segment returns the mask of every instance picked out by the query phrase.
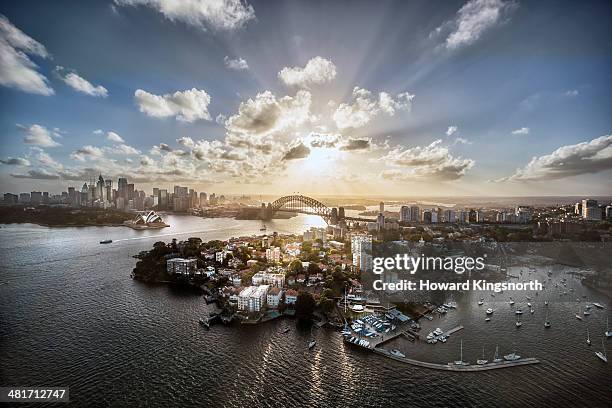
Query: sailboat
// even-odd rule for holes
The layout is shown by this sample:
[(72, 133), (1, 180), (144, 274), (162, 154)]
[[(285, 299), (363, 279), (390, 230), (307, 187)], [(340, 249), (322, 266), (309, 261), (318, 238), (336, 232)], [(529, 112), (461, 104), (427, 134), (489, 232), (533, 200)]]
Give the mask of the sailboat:
[(578, 312), (579, 313), (575, 314), (576, 319), (581, 320), (583, 320), (583, 318), (584, 317), (580, 316), (579, 312), (580, 308), (579, 307)]
[(589, 335), (589, 331), (587, 327), (587, 338), (586, 342), (588, 346), (589, 345), (590, 347), (591, 343), (590, 337)]
[(607, 355), (605, 346), (602, 337), (602, 342), (603, 352), (599, 351), (595, 352), (595, 355), (600, 359), (606, 363), (608, 362), (607, 359)]
[(496, 349), (493, 361), (493, 363), (499, 363), (503, 361), (503, 359), (499, 357), (498, 349), (498, 345), (496, 345)]
[(516, 327), (519, 328), (522, 326), (522, 322), (520, 320), (520, 315), (517, 315)]
[(544, 323), (544, 327), (546, 328), (550, 328), (551, 326), (551, 324), (548, 318), (548, 309), (547, 307), (546, 314), (546, 318)]
[(610, 330), (609, 325), (609, 318), (607, 318), (607, 328), (605, 332), (606, 337), (608, 338), (612, 337), (612, 330)]
[(483, 349), (482, 359), (478, 359), (477, 362), (478, 365), (484, 365), (488, 363), (488, 359), (487, 361), (484, 356), (485, 353), (484, 346)]
[(464, 362), (463, 359), (462, 351), (463, 347), (463, 342), (461, 339), (461, 345), (460, 360), (454, 362), (454, 365), (464, 366), (468, 366), (469, 364), (468, 362)]

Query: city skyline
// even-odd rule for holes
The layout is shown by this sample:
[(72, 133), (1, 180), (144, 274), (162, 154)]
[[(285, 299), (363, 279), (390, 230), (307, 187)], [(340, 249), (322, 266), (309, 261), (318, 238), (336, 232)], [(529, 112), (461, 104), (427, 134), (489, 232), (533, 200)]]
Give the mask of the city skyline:
[[(0, 124), (4, 142), (0, 156), (0, 183), (2, 192), (40, 191), (59, 192), (96, 178), (126, 178), (148, 192), (154, 187), (171, 189), (175, 185), (228, 194), (282, 194), (297, 191), (312, 195), (483, 196), (610, 195), (608, 180), (612, 170), (612, 137), (610, 127), (612, 53), (607, 42), (612, 6), (602, 3), (585, 4), (483, 0), (447, 2), (436, 6), (423, 2), (356, 3), (225, 1), (216, 3), (196, 2), (173, 6), (165, 0), (117, 0), (113, 2), (69, 3), (69, 8), (47, 3), (7, 4), (0, 9), (0, 98), (3, 108)], [(557, 24), (546, 24), (554, 7)]]

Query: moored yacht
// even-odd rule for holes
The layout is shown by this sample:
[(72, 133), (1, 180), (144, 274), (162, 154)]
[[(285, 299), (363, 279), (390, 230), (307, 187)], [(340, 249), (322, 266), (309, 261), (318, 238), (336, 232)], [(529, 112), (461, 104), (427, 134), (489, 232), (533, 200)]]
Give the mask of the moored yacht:
[(469, 364), (468, 362), (464, 362), (463, 360), (462, 351), (463, 346), (463, 342), (461, 339), (461, 345), (460, 360), (456, 361), (455, 360), (453, 364), (459, 366), (468, 366)]
[(515, 353), (517, 352), (511, 352), (513, 353), (504, 356), (504, 359), (507, 361), (515, 361), (520, 359), (522, 357), (519, 355)]
[(316, 341), (311, 339), (309, 343), (308, 344), (308, 348), (309, 350), (313, 348), (316, 345)]
[(486, 314), (489, 315), (493, 314), (493, 312), (494, 312), (492, 308), (488, 308), (486, 311)]
[(403, 353), (396, 349), (394, 349), (390, 351), (390, 354), (394, 356), (403, 358), (406, 356)]
[(522, 326), (522, 322), (520, 320), (520, 316), (517, 316), (517, 318), (516, 327), (519, 328)]
[(597, 308), (602, 309), (604, 309), (604, 306), (599, 303), (595, 302), (591, 303)]
[(493, 361), (493, 363), (498, 363), (503, 362), (503, 359), (499, 357), (499, 354), (498, 345), (496, 345), (496, 349)]
[(517, 309), (515, 312), (516, 315), (521, 315), (523, 313), (521, 309)]
[(603, 351), (604, 352), (600, 351), (595, 352), (595, 355), (600, 359), (606, 363), (608, 362), (607, 359), (607, 355), (605, 346), (602, 337), (602, 343)]
[(484, 303), (484, 298), (482, 298), (478, 301), (478, 305), (483, 305)]
[(477, 362), (478, 365), (484, 365), (488, 363), (488, 359), (487, 361), (484, 356), (485, 352), (484, 351), (484, 346), (483, 349), (482, 359), (478, 359)]
[(612, 330), (610, 330), (609, 325), (609, 318), (607, 318), (607, 327), (605, 332), (605, 336), (608, 338), (612, 337)]
[(586, 342), (588, 346), (589, 345), (590, 347), (591, 343), (590, 337), (589, 335), (589, 331), (587, 327), (587, 338)]

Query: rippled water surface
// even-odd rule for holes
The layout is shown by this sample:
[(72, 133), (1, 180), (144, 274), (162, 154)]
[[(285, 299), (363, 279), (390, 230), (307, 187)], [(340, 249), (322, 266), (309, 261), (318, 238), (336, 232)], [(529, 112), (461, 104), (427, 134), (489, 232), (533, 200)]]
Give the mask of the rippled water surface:
[[(209, 331), (203, 331), (196, 320), (208, 310), (201, 298), (162, 286), (147, 286), (129, 279), (135, 260), (132, 255), (150, 248), (155, 241), (198, 236), (206, 240), (259, 233), (260, 222), (168, 216), (170, 227), (159, 231), (135, 231), (124, 228), (100, 227), (51, 229), (32, 225), (4, 225), (0, 230), (0, 309), (0, 376), (2, 385), (39, 386), (70, 386), (71, 406), (213, 406), (240, 407), (271, 406), (472, 407), (476, 406), (601, 407), (612, 405), (612, 370), (592, 353), (602, 348), (601, 340), (611, 305), (602, 295), (592, 292), (567, 276), (576, 293), (564, 300), (552, 285), (532, 300), (536, 313), (523, 315), (523, 328), (514, 328), (514, 313), (503, 295), (472, 293), (455, 298), (460, 308), (435, 321), (422, 321), (425, 331), (438, 327), (449, 329), (460, 324), (466, 328), (452, 336), (446, 344), (414, 344), (400, 337), (389, 345), (417, 359), (443, 363), (458, 359), (460, 339), (464, 341), (464, 359), (474, 362), (484, 351), (490, 360), (497, 344), (503, 354), (515, 349), (523, 356), (540, 358), (542, 364), (476, 373), (448, 373), (413, 367), (345, 346), (338, 333), (322, 328), (311, 331), (318, 342), (313, 352), (306, 349), (311, 329), (296, 327), (293, 320), (276, 321), (260, 326), (215, 326)], [(312, 225), (324, 225), (317, 217), (302, 216), (268, 223), (268, 231), (300, 232)], [(584, 295), (607, 306), (580, 321), (573, 317), (579, 308), (575, 298)], [(543, 329), (545, 299), (550, 302), (552, 329)], [(484, 321), (486, 307), (496, 309), (491, 322)], [(585, 344), (587, 326), (594, 342), (590, 347)], [(111, 245), (99, 245), (100, 239), (114, 239)], [(279, 334), (287, 324), (293, 329), (288, 334)], [(481, 295), (487, 302), (482, 306), (475, 305)], [(562, 269), (555, 271), (556, 279), (565, 275)], [(526, 299), (516, 299), (523, 307), (526, 312)], [(544, 271), (537, 277), (546, 280)]]

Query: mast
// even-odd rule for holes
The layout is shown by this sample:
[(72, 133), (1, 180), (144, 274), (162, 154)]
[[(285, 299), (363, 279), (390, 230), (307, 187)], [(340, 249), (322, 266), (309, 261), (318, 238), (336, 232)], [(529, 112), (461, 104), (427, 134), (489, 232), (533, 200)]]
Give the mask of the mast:
[(460, 361), (463, 362), (462, 353), (462, 348), (463, 342), (461, 339), (461, 346), (460, 357)]

